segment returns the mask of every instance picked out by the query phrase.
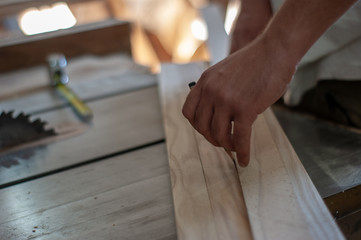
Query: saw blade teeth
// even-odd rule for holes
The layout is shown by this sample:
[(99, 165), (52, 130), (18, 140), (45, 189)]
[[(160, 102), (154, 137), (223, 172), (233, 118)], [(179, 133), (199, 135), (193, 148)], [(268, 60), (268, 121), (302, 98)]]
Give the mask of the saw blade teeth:
[(16, 118), (16, 120), (22, 121), (28, 123), (30, 122), (30, 115), (24, 114), (26, 113), (21, 112)]
[(25, 118), (25, 115), (22, 111), (21, 113), (17, 115), (16, 119), (20, 119)]
[(34, 120), (32, 123), (34, 126), (38, 126), (42, 127), (46, 124), (44, 122), (39, 119)]
[(13, 120), (12, 113), (13, 115), (13, 111), (6, 112), (4, 111), (2, 115), (4, 122), (11, 121), (12, 118)]
[(54, 129), (49, 129), (45, 131), (46, 134), (50, 136), (54, 135), (58, 135), (57, 134)]
[(7, 111), (9, 112), (3, 111), (1, 115), (2, 116), (7, 118), (12, 116), (13, 111)]
[(11, 147), (32, 141), (47, 137), (58, 135), (52, 128), (45, 129), (46, 121), (43, 121), (39, 118), (35, 119), (35, 121), (30, 121), (31, 115), (21, 112), (14, 118), (13, 115), (14, 111), (2, 111), (0, 114), (0, 136), (6, 136), (6, 141), (0, 141), (0, 148), (7, 148)]
[(36, 119), (31, 123), (36, 124), (42, 124), (42, 121), (38, 118), (39, 119)]

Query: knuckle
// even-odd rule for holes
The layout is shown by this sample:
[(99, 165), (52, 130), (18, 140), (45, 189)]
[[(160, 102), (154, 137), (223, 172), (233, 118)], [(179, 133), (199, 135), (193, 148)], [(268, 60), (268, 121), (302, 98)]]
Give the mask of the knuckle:
[(210, 68), (206, 69), (201, 75), (200, 79), (198, 80), (203, 81), (205, 81), (203, 80), (208, 79), (211, 74)]
[(189, 109), (190, 108), (188, 108), (185, 106), (183, 106), (182, 111), (182, 115), (183, 113), (184, 117), (190, 121), (194, 120), (192, 119), (192, 115), (193, 115)]
[(203, 93), (205, 97), (212, 97), (212, 98), (216, 96), (218, 91), (217, 90), (216, 86), (213, 84), (205, 84), (203, 89)]
[(220, 147), (220, 146), (224, 147), (228, 149), (230, 148), (230, 142), (228, 137), (219, 127), (215, 127), (213, 128), (212, 129), (212, 137), (217, 144), (216, 145)]

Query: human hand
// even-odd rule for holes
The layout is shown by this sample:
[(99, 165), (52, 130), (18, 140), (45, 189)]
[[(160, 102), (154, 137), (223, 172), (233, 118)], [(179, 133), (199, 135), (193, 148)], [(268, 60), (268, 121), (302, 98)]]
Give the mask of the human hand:
[[(278, 99), (279, 99), (285, 90), (293, 75), (295, 70), (296, 62), (287, 58), (287, 54), (283, 53), (282, 49), (278, 49), (273, 46), (270, 48), (262, 38), (259, 38), (246, 47), (234, 53), (222, 61), (205, 71), (200, 78), (189, 94), (183, 107), (183, 113), (196, 130), (202, 134), (206, 139), (214, 145), (236, 152), (238, 163), (242, 166), (247, 166), (249, 161), (250, 145), (251, 127), (257, 116)], [(234, 123), (233, 134), (231, 133), (232, 125), (232, 120)]]

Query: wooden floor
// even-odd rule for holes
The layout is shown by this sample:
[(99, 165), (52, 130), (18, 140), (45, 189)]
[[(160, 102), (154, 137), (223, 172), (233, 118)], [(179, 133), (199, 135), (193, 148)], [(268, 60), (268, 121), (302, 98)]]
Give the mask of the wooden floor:
[(35, 118), (39, 117), (49, 123), (47, 127), (83, 129), (78, 135), (33, 148), (26, 149), (9, 154), (1, 154), (0, 160), (0, 239), (176, 239), (169, 171), (155, 77), (145, 69), (134, 64), (128, 57), (121, 54), (98, 59), (90, 57), (79, 59), (69, 63), (69, 73), (72, 88), (87, 102), (94, 112), (94, 118), (91, 124), (83, 124), (61, 98), (48, 87), (46, 69), (40, 67), (0, 76), (2, 99), (0, 106), (2, 110), (15, 110), (15, 115), (20, 112), (33, 113)]

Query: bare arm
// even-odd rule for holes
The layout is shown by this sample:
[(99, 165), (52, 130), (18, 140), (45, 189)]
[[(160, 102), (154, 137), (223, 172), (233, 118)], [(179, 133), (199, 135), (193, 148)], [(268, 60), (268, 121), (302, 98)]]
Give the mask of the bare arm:
[[(238, 161), (241, 166), (246, 166), (249, 161), (251, 127), (256, 117), (277, 100), (283, 94), (295, 71), (298, 62), (311, 46), (333, 22), (337, 20), (357, 0), (288, 0), (272, 18), (263, 32), (253, 41), (245, 47), (235, 52), (225, 59), (204, 72), (196, 85), (189, 94), (183, 108), (183, 113), (196, 130), (200, 132), (209, 141), (213, 144), (236, 152)], [(234, 133), (231, 134), (231, 121), (234, 121)]]
[(264, 29), (267, 25), (272, 16), (272, 11), (270, 3), (270, 0), (241, 0), (241, 8), (240, 13), (235, 23), (235, 26), (233, 30), (232, 40), (230, 52), (232, 53), (244, 47), (258, 36)]
[(299, 61), (313, 44), (333, 23), (347, 11), (357, 0), (301, 0), (287, 0), (272, 20), (265, 31), (264, 36), (270, 43), (283, 49), (288, 52), (289, 55), (295, 58)]

